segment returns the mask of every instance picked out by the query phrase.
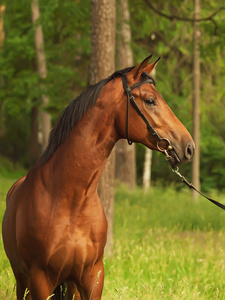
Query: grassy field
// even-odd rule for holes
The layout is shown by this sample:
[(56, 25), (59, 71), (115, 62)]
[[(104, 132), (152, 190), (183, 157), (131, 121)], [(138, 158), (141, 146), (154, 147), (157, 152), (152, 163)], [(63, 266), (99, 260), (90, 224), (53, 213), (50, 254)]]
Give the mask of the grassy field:
[[(103, 295), (103, 300), (120, 299), (167, 299), (225, 299), (225, 216), (225, 212), (214, 206), (202, 197), (194, 202), (187, 187), (177, 193), (173, 188), (153, 188), (145, 195), (140, 190), (130, 191), (122, 187), (116, 190), (115, 213), (114, 246), (114, 257), (110, 260), (105, 258), (105, 283)], [(0, 299), (15, 299), (14, 280), (9, 264), (5, 256), (1, 238), (0, 243)], [(0, 177), (0, 217), (2, 220), (5, 204), (5, 194), (14, 180)], [(214, 193), (210, 195), (225, 204), (225, 195)]]
[[(0, 300), (11, 299), (16, 299), (15, 294), (15, 283), (13, 275), (7, 258), (3, 249), (3, 245), (2, 236), (0, 236)], [(16, 179), (15, 177), (11, 178), (7, 178), (0, 175), (0, 219), (2, 224), (2, 220), (5, 209), (5, 197), (8, 190), (13, 183)]]
[[(177, 194), (174, 189), (164, 189), (154, 188), (144, 196), (141, 191), (131, 192), (121, 188), (116, 192), (114, 257), (112, 261), (105, 260), (106, 274), (104, 294), (103, 299), (225, 299), (225, 284), (224, 279), (225, 257), (225, 212), (215, 207), (202, 198), (195, 202), (191, 200), (189, 190), (185, 189)], [(224, 202), (225, 196), (212, 195)]]

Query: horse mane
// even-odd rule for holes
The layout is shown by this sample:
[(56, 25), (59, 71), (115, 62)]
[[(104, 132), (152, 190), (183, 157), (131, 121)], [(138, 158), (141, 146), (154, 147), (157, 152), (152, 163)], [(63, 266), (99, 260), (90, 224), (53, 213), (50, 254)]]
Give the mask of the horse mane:
[(94, 106), (103, 87), (110, 81), (115, 78), (119, 77), (133, 69), (134, 67), (127, 68), (117, 71), (107, 78), (102, 80), (96, 84), (89, 86), (88, 89), (75, 99), (65, 108), (60, 117), (56, 125), (50, 133), (49, 138), (48, 144), (41, 157), (40, 162), (42, 164), (46, 163), (51, 157), (57, 149), (66, 139), (69, 135), (70, 132), (73, 128), (78, 122), (85, 114), (89, 108)]

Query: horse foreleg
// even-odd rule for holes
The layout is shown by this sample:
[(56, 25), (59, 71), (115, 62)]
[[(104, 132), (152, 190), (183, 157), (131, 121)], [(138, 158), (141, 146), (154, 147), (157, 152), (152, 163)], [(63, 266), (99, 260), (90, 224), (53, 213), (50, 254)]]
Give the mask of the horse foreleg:
[(29, 285), (29, 281), (21, 276), (16, 278), (16, 288), (17, 300), (29, 300), (33, 299), (31, 297)]
[(67, 284), (67, 290), (68, 300), (79, 300), (81, 299), (80, 294), (75, 283), (73, 282), (66, 282)]
[(104, 281), (104, 268), (103, 263), (104, 262), (100, 261), (94, 265), (91, 269), (91, 272), (89, 269), (83, 274), (82, 278), (82, 282), (85, 282), (78, 287), (81, 297), (82, 300), (97, 300), (101, 299)]
[(36, 269), (34, 271), (33, 269), (31, 273), (30, 284), (30, 292), (32, 299), (33, 300), (42, 300), (51, 299), (52, 296), (53, 298), (53, 294), (54, 288), (48, 279), (46, 275), (42, 270)]

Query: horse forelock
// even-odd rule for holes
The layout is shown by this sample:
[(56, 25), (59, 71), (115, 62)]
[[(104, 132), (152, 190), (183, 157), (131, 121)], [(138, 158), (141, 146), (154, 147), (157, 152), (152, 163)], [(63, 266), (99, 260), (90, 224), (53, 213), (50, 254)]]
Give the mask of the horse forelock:
[(89, 108), (95, 106), (96, 102), (101, 91), (104, 86), (110, 81), (118, 77), (120, 77), (125, 73), (129, 72), (133, 67), (117, 71), (107, 78), (102, 80), (96, 84), (91, 86), (84, 92), (74, 100), (65, 108), (60, 117), (56, 125), (52, 130), (49, 136), (48, 144), (46, 148), (41, 157), (40, 162), (42, 164), (46, 163), (52, 156), (57, 149), (66, 139), (73, 128), (78, 122), (85, 114)]

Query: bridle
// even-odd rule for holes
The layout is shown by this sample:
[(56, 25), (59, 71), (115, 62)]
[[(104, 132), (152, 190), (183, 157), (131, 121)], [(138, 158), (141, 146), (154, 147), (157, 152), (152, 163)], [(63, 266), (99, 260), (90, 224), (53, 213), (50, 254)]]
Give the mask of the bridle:
[(124, 89), (127, 95), (127, 115), (126, 132), (128, 144), (130, 145), (133, 143), (132, 142), (129, 138), (129, 106), (131, 102), (137, 112), (141, 117), (146, 124), (148, 129), (152, 134), (154, 136), (155, 136), (158, 141), (161, 141), (161, 138), (156, 131), (148, 121), (138, 106), (135, 100), (135, 98), (131, 92), (131, 91), (137, 87), (141, 86), (142, 84), (147, 83), (154, 84), (154, 82), (152, 78), (148, 76), (147, 73), (144, 72), (147, 76), (147, 79), (138, 82), (130, 87), (128, 86), (126, 74), (122, 74), (122, 80)]
[[(127, 112), (126, 131), (126, 135), (128, 144), (131, 146), (132, 142), (129, 137), (129, 111), (130, 103), (131, 103), (137, 112), (138, 114), (143, 120), (146, 124), (147, 128), (156, 139), (157, 141), (157, 147), (159, 151), (164, 153), (168, 162), (169, 162), (173, 170), (175, 170), (177, 166), (173, 163), (172, 158), (169, 154), (168, 151), (174, 150), (170, 142), (167, 138), (161, 138), (157, 132), (149, 122), (141, 110), (138, 106), (133, 95), (131, 91), (137, 87), (141, 86), (145, 83), (149, 83), (155, 85), (153, 80), (149, 75), (148, 73), (144, 72), (143, 73), (146, 78), (145, 78), (139, 82), (136, 83), (130, 87), (128, 85), (126, 74), (122, 74), (122, 80), (124, 89), (127, 96)], [(167, 149), (161, 147), (160, 144), (161, 141), (166, 142), (167, 146)]]
[[(224, 210), (225, 210), (225, 205), (222, 204), (206, 196), (196, 189), (193, 184), (188, 182), (186, 178), (179, 172), (179, 169), (177, 165), (176, 165), (168, 151), (175, 151), (172, 146), (170, 141), (166, 138), (161, 138), (155, 129), (154, 129), (138, 106), (134, 96), (133, 95), (131, 91), (137, 87), (138, 87), (145, 83), (149, 83), (154, 85), (154, 80), (150, 77), (148, 73), (144, 72), (143, 71), (143, 75), (146, 77), (141, 80), (141, 81), (136, 83), (130, 87), (128, 85), (126, 73), (122, 73), (122, 79), (124, 90), (127, 96), (127, 111), (126, 132), (126, 136), (128, 144), (131, 146), (132, 142), (129, 137), (129, 113), (130, 103), (131, 103), (137, 112), (140, 117), (142, 118), (145, 123), (147, 127), (147, 128), (156, 139), (157, 141), (157, 147), (159, 151), (164, 153), (166, 157), (166, 159), (170, 165), (172, 169), (173, 172), (177, 174), (188, 187), (194, 190), (201, 195), (207, 199), (211, 202)], [(160, 144), (162, 141), (167, 144), (167, 148), (165, 150)]]

